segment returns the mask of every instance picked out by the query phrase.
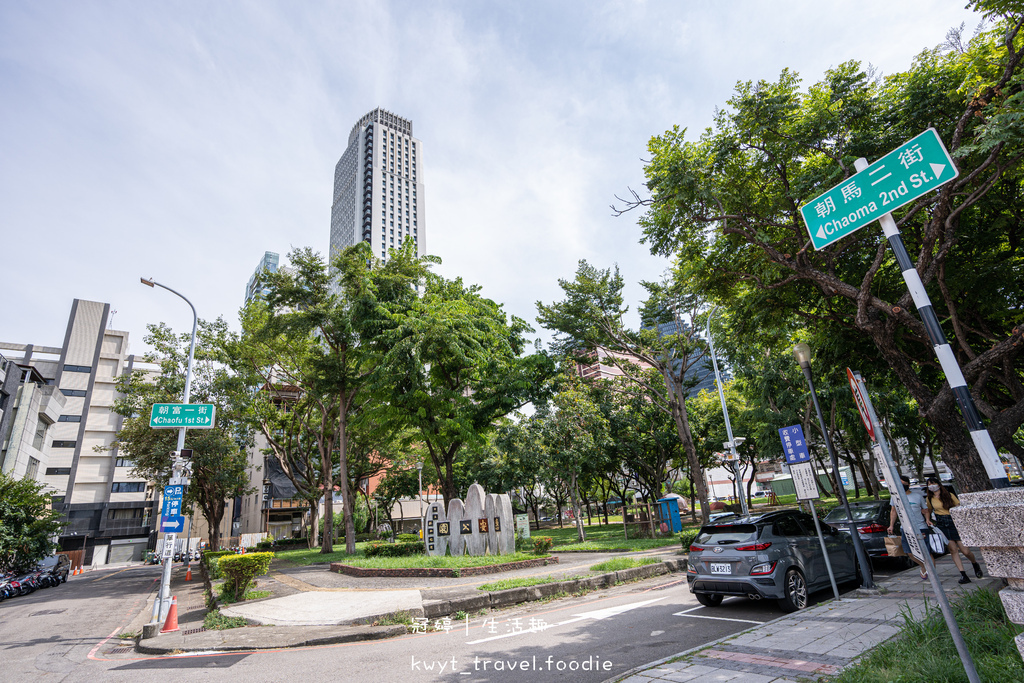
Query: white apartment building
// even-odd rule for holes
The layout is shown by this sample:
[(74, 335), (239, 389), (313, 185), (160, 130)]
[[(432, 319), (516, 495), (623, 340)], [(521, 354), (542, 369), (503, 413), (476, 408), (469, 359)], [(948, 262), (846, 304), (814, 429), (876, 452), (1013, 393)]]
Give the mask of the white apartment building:
[(54, 508), (66, 514), (69, 523), (60, 539), (61, 550), (86, 549), (85, 564), (99, 564), (141, 558), (150, 541), (153, 512), (153, 490), (145, 480), (130, 475), (132, 463), (111, 447), (124, 418), (113, 412), (116, 379), (137, 366), (135, 357), (128, 354), (128, 332), (109, 329), (110, 304), (75, 299), (69, 316), (66, 334), (61, 347), (0, 341), (0, 353), (22, 370), (22, 378), (5, 434), (0, 434), (4, 471), (29, 474), (34, 467), (35, 477), (51, 489)]
[(385, 261), (390, 250), (412, 239), (419, 255), (426, 254), (425, 218), (422, 173), (423, 145), (413, 134), (411, 121), (378, 108), (361, 117), (351, 130), (347, 148), (335, 168), (330, 237), (330, 258), (332, 262), (342, 250), (361, 241), (369, 242), (375, 254)]

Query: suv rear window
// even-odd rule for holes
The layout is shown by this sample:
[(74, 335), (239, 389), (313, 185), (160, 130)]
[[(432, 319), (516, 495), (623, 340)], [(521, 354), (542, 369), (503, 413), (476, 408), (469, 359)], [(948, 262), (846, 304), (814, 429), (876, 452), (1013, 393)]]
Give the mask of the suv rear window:
[[(881, 504), (877, 506), (851, 507), (851, 511), (854, 521), (864, 521), (871, 520), (879, 515)], [(841, 507), (837, 507), (828, 514), (824, 519), (827, 522), (846, 519), (845, 510)]]
[(750, 524), (735, 524), (737, 525), (704, 526), (695, 540), (695, 544), (708, 545), (725, 545), (755, 540), (757, 536), (757, 526)]

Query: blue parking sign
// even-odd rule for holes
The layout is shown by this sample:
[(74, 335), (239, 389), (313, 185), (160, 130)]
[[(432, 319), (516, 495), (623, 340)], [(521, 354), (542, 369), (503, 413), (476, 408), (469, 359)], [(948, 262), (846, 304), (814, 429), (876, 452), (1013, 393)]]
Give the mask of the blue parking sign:
[(161, 532), (168, 533), (180, 533), (184, 531), (184, 517), (179, 515), (174, 516), (164, 516), (161, 522)]
[(778, 429), (780, 436), (785, 456), (786, 463), (791, 465), (810, 461), (810, 456), (806, 446), (806, 442), (800, 424)]

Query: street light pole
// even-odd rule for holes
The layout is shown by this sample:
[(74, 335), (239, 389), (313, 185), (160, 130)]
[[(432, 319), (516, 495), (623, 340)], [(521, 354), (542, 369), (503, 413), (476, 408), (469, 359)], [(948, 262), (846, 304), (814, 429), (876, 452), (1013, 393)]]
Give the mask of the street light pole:
[(418, 477), (418, 489), (419, 511), (421, 522), (421, 532), (424, 526), (423, 523), (423, 514), (422, 481), (422, 473), (423, 465), (422, 461), (417, 463)]
[(800, 366), (806, 379), (832, 465), (836, 494), (842, 504), (847, 517), (846, 521), (856, 553), (864, 588), (874, 588), (873, 578), (870, 564), (862, 543), (842, 482), (842, 478), (837, 457), (827, 429), (816, 393), (813, 381), (813, 376), (810, 364), (811, 350), (807, 344), (799, 343), (793, 346), (794, 357)]
[[(185, 384), (182, 401), (185, 405), (189, 403), (198, 319), (195, 307), (185, 296), (175, 290), (152, 279), (140, 278), (141, 283), (152, 288), (157, 286), (169, 291), (185, 301), (191, 308), (193, 315), (193, 325), (190, 344)], [(162, 623), (165, 618), (171, 602), (170, 589), (171, 562), (169, 557), (164, 560), (160, 590), (154, 605), (153, 616), (155, 622)], [(172, 477), (184, 477), (184, 485), (187, 486), (189, 482), (185, 473), (185, 462), (179, 455), (184, 447), (187, 428), (183, 426), (179, 430), (177, 439), (176, 456), (172, 466)], [(165, 545), (169, 542), (174, 543), (174, 534), (165, 534)]]
[(723, 412), (729, 447), (733, 457), (732, 465), (738, 486), (738, 490), (742, 513), (745, 517), (749, 512), (741, 472), (739, 459), (728, 413), (721, 376), (719, 370), (711, 330), (711, 319), (720, 306), (715, 306), (709, 315), (707, 325), (707, 334), (718, 391)]

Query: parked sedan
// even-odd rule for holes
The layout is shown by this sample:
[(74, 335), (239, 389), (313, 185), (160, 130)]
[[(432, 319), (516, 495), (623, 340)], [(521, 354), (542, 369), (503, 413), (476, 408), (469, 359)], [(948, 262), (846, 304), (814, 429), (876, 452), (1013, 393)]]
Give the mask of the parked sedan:
[[(851, 513), (855, 522), (866, 553), (872, 558), (889, 558), (885, 545), (885, 538), (887, 537), (891, 506), (889, 500), (867, 501), (850, 502)], [(849, 536), (849, 526), (845, 523), (846, 517), (845, 510), (841, 507), (836, 507), (823, 519), (827, 523)], [(899, 558), (908, 565), (910, 561), (905, 558)], [(899, 521), (895, 533), (899, 533)]]
[[(784, 611), (791, 612), (807, 607), (809, 594), (830, 584), (823, 553), (810, 516), (798, 510), (784, 510), (719, 520), (702, 527), (690, 548), (687, 575), (689, 588), (704, 606), (718, 606), (725, 596), (742, 596), (755, 599), (776, 599)], [(859, 579), (853, 544), (849, 537), (826, 525), (821, 526), (836, 582), (853, 581)]]

